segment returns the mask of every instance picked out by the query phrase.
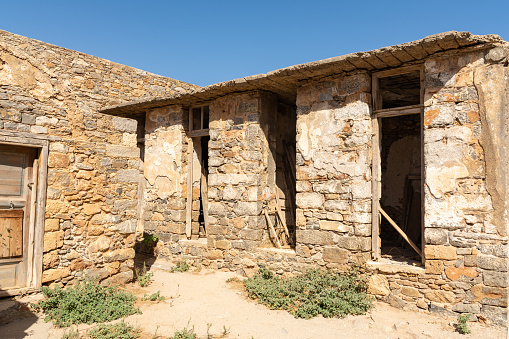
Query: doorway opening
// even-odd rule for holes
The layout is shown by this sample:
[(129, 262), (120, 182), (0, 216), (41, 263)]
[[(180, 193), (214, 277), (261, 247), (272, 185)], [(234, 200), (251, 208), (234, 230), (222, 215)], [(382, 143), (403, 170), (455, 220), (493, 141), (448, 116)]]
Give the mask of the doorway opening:
[(277, 107), (276, 124), (276, 153), (275, 157), (276, 169), (276, 213), (281, 224), (284, 223), (283, 230), (275, 229), (284, 248), (294, 248), (296, 241), (296, 166), (296, 161), (295, 157), (296, 151), (296, 116), (295, 107), (279, 102)]
[(208, 225), (208, 157), (210, 137), (209, 134), (209, 106), (203, 106), (199, 107), (194, 107), (189, 110), (188, 167), (187, 185), (186, 222), (186, 235), (187, 239), (196, 240), (202, 238), (206, 238)]
[(206, 136), (202, 137), (196, 138), (193, 143), (196, 157), (193, 157), (193, 202), (192, 206), (193, 210), (192, 215), (191, 239), (201, 238), (205, 238), (207, 234), (208, 218), (208, 167), (208, 144), (210, 140), (210, 136)]
[(377, 260), (382, 259), (401, 263), (420, 262), (424, 260), (422, 254), (424, 245), (423, 236), (423, 168), (423, 97), (424, 91), (422, 65), (401, 68), (378, 72), (372, 75), (373, 105), (372, 126), (375, 133), (373, 140), (372, 189), (373, 194), (372, 207), (372, 240), (373, 258)]
[[(381, 190), (380, 206), (403, 231), (414, 244), (421, 248), (421, 232), (421, 142), (420, 136), (421, 130), (419, 113), (385, 118), (380, 119), (381, 129), (380, 148)], [(389, 222), (387, 218), (382, 218), (380, 223), (381, 257), (397, 261), (406, 258), (420, 261), (420, 257), (416, 252)]]

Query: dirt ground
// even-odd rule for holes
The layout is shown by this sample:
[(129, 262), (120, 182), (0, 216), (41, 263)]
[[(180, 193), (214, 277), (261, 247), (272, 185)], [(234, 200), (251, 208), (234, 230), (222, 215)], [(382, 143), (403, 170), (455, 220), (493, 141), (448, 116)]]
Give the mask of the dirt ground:
[[(275, 311), (246, 298), (244, 294), (234, 284), (225, 282), (228, 278), (236, 277), (235, 273), (205, 270), (199, 272), (169, 273), (171, 263), (157, 262), (150, 268), (154, 274), (153, 281), (148, 287), (141, 288), (134, 284), (128, 287), (138, 296), (159, 291), (167, 300), (158, 302), (140, 302), (141, 314), (127, 317), (125, 321), (138, 327), (143, 333), (143, 338), (167, 338), (173, 335), (175, 331), (193, 327), (199, 338), (207, 338), (207, 330), (210, 338), (254, 338), (258, 339), (295, 338), (483, 338), (507, 338), (507, 328), (476, 323), (468, 323), (472, 334), (462, 335), (454, 331), (455, 318), (442, 318), (428, 314), (400, 310), (383, 303), (375, 303), (375, 309), (363, 316), (350, 316), (343, 319), (329, 319), (318, 317), (308, 320), (298, 319), (284, 311)], [(17, 320), (0, 327), (0, 338), (10, 339), (25, 338), (38, 339), (61, 338), (65, 330), (53, 327), (51, 323), (45, 323), (40, 315)], [(80, 334), (93, 326), (79, 325)]]

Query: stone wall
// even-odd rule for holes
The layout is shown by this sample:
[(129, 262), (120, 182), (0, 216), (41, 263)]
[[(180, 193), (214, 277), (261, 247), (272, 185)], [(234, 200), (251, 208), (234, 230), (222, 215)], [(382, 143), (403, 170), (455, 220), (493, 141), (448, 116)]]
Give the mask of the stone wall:
[(181, 229), (178, 243), (167, 247), (166, 254), (175, 259), (184, 259), (193, 265), (234, 270), (248, 275), (260, 267), (267, 267), (282, 275), (292, 274), (307, 267), (323, 267), (342, 270), (354, 263), (366, 262), (370, 276), (370, 292), (379, 298), (404, 309), (423, 309), (444, 315), (467, 312), (506, 325), (507, 311), (507, 201), (502, 197), (507, 197), (507, 148), (502, 141), (507, 132), (507, 52), (496, 50), (455, 51), (428, 58), (424, 64), (425, 90), (424, 125), (425, 209), (425, 266), (417, 267), (371, 262), (371, 169), (372, 163), (371, 74), (359, 71), (301, 84), (297, 93), (297, 185), (297, 242), (295, 250), (278, 250), (271, 247), (264, 218), (259, 216), (262, 207), (274, 199), (274, 164), (277, 145), (277, 123), (271, 114), (277, 105), (277, 96), (262, 92), (252, 92), (225, 96), (210, 103), (211, 121), (209, 152), (209, 214), (211, 218), (207, 244), (184, 240)]
[(332, 267), (341, 264), (370, 260), (371, 240), (371, 128), (370, 101), (371, 77), (366, 73), (361, 72), (353, 75), (341, 77), (332, 77), (326, 80), (310, 83), (299, 88), (297, 99), (297, 218), (297, 254), (309, 258), (313, 261)]
[(195, 86), (128, 67), (88, 55), (12, 34), (0, 30), (0, 130), (6, 130), (52, 136), (59, 139), (50, 143), (48, 166), (48, 179), (43, 266), (43, 283), (56, 282), (60, 284), (72, 283), (87, 268), (92, 275), (117, 281), (125, 281), (132, 278), (134, 235), (137, 218), (137, 194), (139, 178), (140, 156), (136, 143), (136, 121), (97, 113), (100, 108), (117, 103), (185, 91)]
[[(187, 133), (188, 119), (187, 112), (177, 105), (155, 109), (147, 112), (145, 131), (145, 154), (144, 175), (146, 179), (144, 197), (145, 211), (143, 216), (144, 222), (144, 231), (149, 234), (157, 234), (161, 242), (160, 247), (164, 243), (177, 243), (179, 239), (185, 238), (186, 222), (187, 174), (188, 157), (187, 152), (188, 142)], [(165, 254), (169, 253), (167, 248)]]
[[(437, 275), (436, 280), (444, 281), (440, 288), (435, 284), (427, 283), (434, 291), (423, 291), (425, 296), (437, 295), (441, 298), (427, 298), (436, 302), (459, 303), (452, 307), (461, 312), (473, 309), (488, 318), (500, 318), (503, 312), (507, 318), (507, 219), (500, 217), (506, 213), (500, 193), (489, 174), (503, 164), (499, 161), (489, 161), (501, 146), (499, 129), (507, 123), (507, 114), (501, 101), (504, 96), (504, 67), (507, 63), (503, 56), (499, 59), (497, 49), (433, 58), (425, 62), (424, 154), (426, 165), (425, 208), (426, 272)], [(498, 120), (487, 125), (488, 118), (498, 116)], [(494, 179), (499, 181), (503, 179), (503, 174)]]

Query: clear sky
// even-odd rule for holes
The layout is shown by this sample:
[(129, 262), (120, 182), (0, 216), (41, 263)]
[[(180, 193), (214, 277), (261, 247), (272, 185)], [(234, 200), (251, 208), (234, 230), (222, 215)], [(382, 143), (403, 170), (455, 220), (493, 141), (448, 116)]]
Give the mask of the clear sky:
[(203, 86), (245, 76), (262, 73), (292, 65), (360, 51), (365, 51), (419, 39), (429, 35), (450, 30), (469, 31), (475, 34), (497, 34), (509, 41), (509, 0), (491, 1), (449, 0), (403, 1), (339, 1), (299, 0), (287, 1), (267, 0), (203, 1), (132, 1), (84, 0), (48, 1), (21, 0), (0, 2), (0, 29), (96, 56), (165, 76)]

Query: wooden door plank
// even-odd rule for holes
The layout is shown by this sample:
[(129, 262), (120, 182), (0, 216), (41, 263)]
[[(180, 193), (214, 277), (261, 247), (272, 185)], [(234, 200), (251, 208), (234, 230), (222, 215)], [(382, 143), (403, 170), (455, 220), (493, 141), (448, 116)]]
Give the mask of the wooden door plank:
[(10, 218), (10, 225), (12, 237), (10, 247), (10, 251), (9, 255), (12, 257), (21, 256), (23, 253), (23, 217), (19, 217), (17, 218)]
[(0, 248), (0, 258), (4, 258), (18, 256), (22, 255), (23, 245), (23, 210), (0, 210)]

